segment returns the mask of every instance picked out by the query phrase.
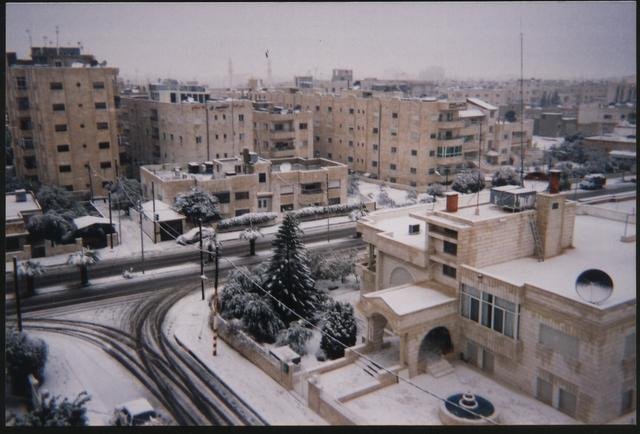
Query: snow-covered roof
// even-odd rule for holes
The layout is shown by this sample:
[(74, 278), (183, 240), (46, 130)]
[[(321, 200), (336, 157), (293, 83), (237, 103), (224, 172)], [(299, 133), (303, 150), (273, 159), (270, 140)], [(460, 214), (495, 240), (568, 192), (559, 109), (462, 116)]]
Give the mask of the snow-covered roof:
[(41, 208), (35, 199), (31, 192), (26, 192), (26, 201), (22, 202), (17, 202), (15, 193), (5, 195), (5, 215), (6, 220), (21, 218), (21, 214), (24, 212), (41, 212)]
[[(186, 219), (186, 217), (172, 209), (169, 205), (161, 201), (157, 200), (155, 202), (155, 213), (158, 214), (158, 221), (168, 221), (181, 220)], [(148, 218), (153, 219), (153, 201), (147, 201), (142, 204), (143, 209), (145, 214)]]
[[(595, 268), (602, 270), (610, 276), (613, 282), (613, 291), (612, 296), (597, 307), (607, 308), (636, 298), (636, 242), (622, 242), (621, 237), (625, 231), (625, 223), (587, 215), (576, 215), (575, 220), (573, 248), (565, 250), (562, 254), (540, 262), (534, 257), (528, 257), (501, 263), (483, 268), (482, 272), (517, 285), (528, 284), (575, 301), (595, 306), (584, 301), (575, 290), (577, 277), (585, 270)], [(628, 225), (627, 234), (635, 234), (635, 225)]]
[(419, 283), (414, 283), (365, 294), (362, 296), (370, 299), (377, 298), (381, 299), (391, 309), (398, 315), (405, 315), (457, 300), (439, 290), (433, 288), (440, 285), (430, 282), (421, 282)]
[(487, 110), (498, 110), (498, 108), (478, 98), (467, 97), (467, 101), (473, 104), (481, 107)]
[(621, 136), (609, 135), (599, 135), (597, 136), (590, 136), (585, 138), (584, 140), (603, 141), (615, 142), (628, 143), (636, 143), (636, 139), (634, 138), (630, 138)]
[(498, 152), (493, 150), (488, 150), (490, 151), (487, 151), (485, 155), (488, 156), (498, 156), (499, 154)]
[(636, 152), (632, 151), (627, 151), (611, 150), (609, 154), (610, 156), (627, 157), (636, 158)]
[(91, 226), (95, 224), (104, 224), (108, 225), (110, 223), (108, 218), (92, 216), (82, 216), (73, 219), (74, 223), (78, 230)]
[(480, 110), (476, 109), (475, 109), (468, 109), (464, 110), (460, 110), (459, 113), (459, 117), (461, 118), (480, 117), (485, 115)]

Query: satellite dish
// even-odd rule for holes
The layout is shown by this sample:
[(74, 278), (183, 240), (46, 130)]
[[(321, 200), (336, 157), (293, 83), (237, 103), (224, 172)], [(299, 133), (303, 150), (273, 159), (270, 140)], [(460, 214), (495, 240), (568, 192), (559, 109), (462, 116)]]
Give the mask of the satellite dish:
[(291, 171), (292, 167), (291, 163), (285, 162), (281, 164), (280, 165), (280, 171), (283, 172), (287, 172)]
[(610, 276), (603, 271), (596, 269), (590, 269), (581, 273), (576, 280), (576, 291), (581, 298), (589, 303), (597, 305), (601, 304), (610, 297), (613, 291), (613, 282)]

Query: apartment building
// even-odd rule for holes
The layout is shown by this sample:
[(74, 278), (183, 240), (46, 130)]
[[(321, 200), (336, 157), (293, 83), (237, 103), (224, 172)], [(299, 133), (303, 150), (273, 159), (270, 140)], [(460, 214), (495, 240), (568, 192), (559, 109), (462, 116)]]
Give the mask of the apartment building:
[(205, 87), (194, 82), (193, 83), (189, 82), (184, 84), (179, 83), (177, 80), (170, 79), (166, 79), (160, 83), (149, 83), (149, 94), (151, 99), (155, 101), (175, 103), (189, 101), (189, 100), (202, 103), (206, 102), (209, 97), (209, 95)]
[(33, 194), (24, 190), (16, 190), (14, 193), (5, 195), (5, 240), (6, 262), (10, 262), (14, 256), (19, 260), (25, 260), (32, 257), (32, 247), (29, 240), (29, 233), (26, 228), (26, 226), (32, 216), (42, 214), (42, 208)]
[(118, 137), (116, 111), (120, 103), (117, 87), (118, 69), (104, 66), (106, 62), (98, 63), (94, 56), (82, 54), (79, 47), (31, 47), (31, 59), (18, 59), (15, 53), (7, 53), (6, 87), (7, 91), (7, 109), (17, 176), (21, 179), (56, 185), (81, 194), (106, 195), (105, 186), (115, 179), (115, 172), (119, 157)]
[(611, 104), (630, 103), (636, 103), (637, 99), (637, 88), (636, 77), (632, 77), (616, 82), (612, 82), (608, 83), (605, 103)]
[(635, 103), (615, 104), (604, 104), (600, 103), (580, 104), (578, 108), (578, 131), (585, 135), (599, 135), (612, 133), (615, 127), (618, 123), (626, 121), (630, 116), (635, 119), (636, 113), (636, 107)]
[(348, 170), (346, 165), (320, 158), (309, 159), (300, 157), (267, 160), (247, 153), (250, 157), (235, 157), (215, 159), (209, 161), (184, 164), (171, 164), (149, 165), (140, 167), (140, 177), (144, 198), (151, 199), (151, 191), (155, 191), (155, 199), (173, 205), (178, 194), (188, 192), (194, 187), (198, 187), (217, 196), (220, 202), (221, 212), (224, 217), (232, 217), (251, 212), (280, 212), (297, 209), (307, 206), (315, 206), (347, 203), (347, 180)]
[(461, 359), (487, 376), (508, 384), (582, 422), (600, 424), (632, 412), (636, 407), (636, 376), (635, 327), (636, 319), (635, 236), (623, 237), (625, 221), (610, 220), (577, 205), (558, 192), (559, 172), (552, 171), (549, 193), (543, 193), (512, 186), (492, 188), (490, 203), (458, 208), (456, 193), (448, 193), (446, 210), (437, 210), (425, 205), (375, 212), (358, 222), (358, 230), (369, 247), (366, 261), (358, 266), (362, 284), (359, 307), (367, 318), (368, 326), (365, 352), (376, 351), (399, 338), (398, 359), (410, 377), (442, 369), (442, 365)]
[(577, 117), (566, 116), (561, 112), (542, 112), (538, 118), (534, 120), (534, 131), (537, 135), (545, 137), (564, 137), (573, 135), (577, 133)]

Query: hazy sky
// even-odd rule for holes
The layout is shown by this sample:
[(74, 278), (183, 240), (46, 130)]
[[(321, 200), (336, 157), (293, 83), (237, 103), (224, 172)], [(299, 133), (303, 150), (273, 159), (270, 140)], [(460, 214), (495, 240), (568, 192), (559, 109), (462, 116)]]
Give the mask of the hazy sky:
[(31, 31), (34, 45), (42, 45), (44, 35), (55, 44), (55, 26), (60, 25), (60, 45), (83, 43), (84, 51), (119, 68), (123, 77), (196, 79), (214, 84), (227, 83), (228, 60), (232, 59), (236, 82), (250, 74), (266, 78), (265, 49), (269, 48), (274, 79), (292, 79), (293, 75), (310, 73), (328, 79), (332, 68), (351, 68), (357, 78), (371, 77), (388, 78), (400, 71), (414, 77), (430, 66), (442, 66), (448, 78), (498, 78), (519, 76), (520, 58), (520, 18), (524, 35), (525, 76), (540, 78), (596, 78), (636, 74), (636, 2), (515, 2), (469, 3), (207, 3), (6, 4), (6, 49), (26, 58), (29, 44), (26, 29)]

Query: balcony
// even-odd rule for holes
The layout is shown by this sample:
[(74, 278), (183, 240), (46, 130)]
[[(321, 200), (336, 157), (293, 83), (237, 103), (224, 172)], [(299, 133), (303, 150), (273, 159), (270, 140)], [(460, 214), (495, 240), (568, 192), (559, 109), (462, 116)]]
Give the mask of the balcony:
[(456, 129), (465, 127), (465, 123), (464, 120), (458, 119), (456, 120), (448, 120), (438, 121), (437, 124), (437, 128), (440, 129)]
[(295, 131), (289, 130), (272, 130), (274, 129), (270, 130), (270, 136), (272, 140), (288, 140), (286, 139), (293, 140), (295, 137)]

